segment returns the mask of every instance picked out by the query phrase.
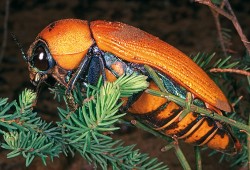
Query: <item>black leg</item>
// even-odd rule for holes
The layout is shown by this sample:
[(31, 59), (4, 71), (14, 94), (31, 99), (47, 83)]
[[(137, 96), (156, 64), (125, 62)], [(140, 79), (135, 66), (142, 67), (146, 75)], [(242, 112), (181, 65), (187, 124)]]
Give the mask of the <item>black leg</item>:
[(105, 68), (104, 62), (101, 56), (102, 55), (87, 55), (81, 63), (77, 70), (76, 71), (73, 75), (73, 76), (69, 81), (66, 91), (66, 97), (68, 105), (72, 111), (77, 109), (77, 105), (75, 104), (74, 99), (71, 92), (75, 84), (82, 74), (84, 72), (87, 70), (88, 70), (88, 83), (94, 85), (96, 85), (101, 74), (102, 75), (105, 82), (106, 78), (106, 74), (105, 76), (104, 66)]
[(88, 67), (91, 56), (89, 56), (87, 55), (84, 59), (80, 64), (80, 65), (76, 71), (73, 76), (69, 81), (68, 85), (67, 86), (66, 94), (72, 93), (71, 92), (71, 91), (73, 88), (76, 82), (79, 78), (80, 76)]
[(103, 80), (106, 81), (106, 76), (104, 68), (105, 68), (104, 62), (102, 57), (98, 57), (99, 59), (100, 64), (100, 68), (102, 73)]
[(78, 68), (71, 79), (70, 78), (69, 82), (67, 86), (66, 93), (66, 97), (67, 103), (71, 111), (72, 109), (73, 111), (77, 109), (77, 105), (75, 104), (74, 99), (71, 92), (76, 82), (79, 78), (80, 76), (88, 67), (91, 56), (86, 55), (84, 59), (80, 64)]
[(101, 72), (101, 67), (100, 63), (99, 58), (98, 56), (93, 56), (91, 59), (90, 64), (89, 62), (89, 67), (87, 79), (88, 84), (95, 85), (96, 85), (100, 76)]
[(93, 56), (91, 59), (89, 66), (88, 77), (88, 83), (92, 85), (96, 85), (99, 79), (100, 75), (102, 75), (104, 81), (106, 81), (106, 77), (104, 69), (104, 64), (103, 60), (101, 56)]

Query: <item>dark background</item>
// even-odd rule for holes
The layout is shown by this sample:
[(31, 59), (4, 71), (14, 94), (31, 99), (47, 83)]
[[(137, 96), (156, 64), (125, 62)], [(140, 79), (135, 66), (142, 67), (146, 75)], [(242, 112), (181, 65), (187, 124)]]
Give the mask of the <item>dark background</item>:
[[(213, 17), (209, 9), (205, 6), (191, 2), (187, 0), (180, 1), (170, 0), (136, 0), (122, 0), (118, 1), (106, 0), (63, 0), (53, 1), (45, 0), (41, 1), (37, 0), (30, 1), (22, 0), (12, 0), (10, 4), (8, 27), (8, 31), (14, 33), (22, 44), (26, 51), (29, 46), (41, 30), (50, 23), (56, 20), (66, 18), (78, 18), (89, 21), (98, 19), (123, 22), (132, 25), (152, 34), (169, 43), (182, 51), (188, 55), (200, 52), (216, 52), (219, 56), (221, 53), (219, 46), (218, 48), (217, 34)], [(10, 100), (17, 99), (18, 94), (25, 88), (33, 88), (29, 80), (26, 64), (22, 59), (20, 51), (12, 39), (9, 34), (3, 60), (0, 64), (0, 97), (8, 97)], [(172, 169), (182, 169), (173, 151), (162, 153), (159, 150), (167, 143), (149, 134), (134, 129), (132, 132), (121, 135), (117, 134), (114, 138), (120, 138), (125, 140), (125, 144), (133, 144), (137, 143), (137, 147), (143, 152), (149, 153), (152, 157), (156, 157), (165, 162)], [(65, 158), (62, 154), (59, 159), (55, 159), (53, 164), (49, 160), (47, 167), (42, 165), (40, 159), (36, 159), (28, 169), (92, 169), (85, 161), (78, 156)], [(42, 117), (47, 120), (56, 120), (56, 108), (59, 104), (51, 98), (53, 98), (45, 88), (40, 97), (37, 108)], [(235, 0), (231, 3), (246, 36), (250, 38), (249, 22), (250, 5), (248, 0), (239, 1)], [(6, 151), (0, 149), (0, 169), (24, 169), (24, 159), (20, 157), (13, 159), (6, 159)], [(233, 54), (239, 58), (244, 52), (244, 48), (231, 23), (221, 16), (223, 26), (232, 30), (232, 48), (236, 53)], [(218, 163), (219, 155), (212, 157), (206, 156), (207, 152), (203, 152), (203, 165), (204, 169), (228, 169), (228, 163), (224, 162), (221, 164)], [(193, 168), (195, 167), (193, 147), (186, 144), (181, 144), (184, 152), (188, 158), (190, 164)], [(0, 44), (2, 41), (4, 16), (5, 12), (5, 0), (0, 0)]]

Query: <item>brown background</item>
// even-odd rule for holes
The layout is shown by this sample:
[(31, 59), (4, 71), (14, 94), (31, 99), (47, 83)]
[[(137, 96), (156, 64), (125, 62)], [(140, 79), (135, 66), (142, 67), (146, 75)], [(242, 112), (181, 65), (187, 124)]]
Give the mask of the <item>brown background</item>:
[[(10, 6), (10, 14), (8, 24), (8, 30), (14, 32), (26, 50), (40, 31), (51, 22), (59, 19), (68, 18), (78, 18), (91, 21), (98, 19), (123, 22), (132, 25), (148, 32), (171, 44), (189, 55), (199, 52), (212, 52), (216, 51), (220, 54), (218, 46), (217, 37), (213, 16), (207, 7), (189, 1), (161, 0), (122, 0), (118, 1), (106, 0), (65, 0), (51, 1), (45, 0), (41, 1), (37, 0), (30, 1), (22, 0), (12, 0)], [(10, 35), (8, 35), (7, 44), (3, 61), (0, 64), (0, 97), (7, 97), (11, 99), (17, 99), (17, 95), (25, 88), (34, 88), (30, 85), (26, 64), (22, 59), (20, 52)], [(172, 169), (182, 169), (177, 159), (172, 151), (162, 153), (159, 151), (165, 144), (165, 142), (149, 134), (134, 129), (132, 132), (121, 135), (116, 135), (115, 138), (120, 138), (125, 140), (125, 144), (132, 144), (137, 143), (137, 147), (142, 151), (158, 158), (166, 163)], [(85, 161), (78, 156), (66, 158), (61, 155), (59, 159), (55, 159), (54, 163), (48, 162), (48, 166), (44, 167), (41, 163), (40, 159), (35, 160), (28, 169), (93, 169), (86, 165)], [(55, 120), (57, 103), (51, 99), (52, 97), (45, 88), (43, 95), (41, 94), (38, 106), (38, 110), (42, 117), (47, 120)], [(236, 14), (247, 37), (250, 35), (249, 27), (250, 19), (249, 15), (250, 11), (250, 6), (248, 0), (242, 0), (240, 4), (237, 0), (232, 2), (232, 6)], [(24, 160), (20, 157), (13, 159), (6, 159), (6, 151), (0, 149), (0, 169), (12, 170), (17, 169), (24, 169)], [(221, 16), (224, 27), (232, 29), (232, 49), (236, 51), (235, 56), (241, 56), (244, 52), (244, 48), (230, 22)], [(218, 163), (219, 155), (214, 157), (208, 157), (204, 151), (203, 156), (203, 165), (204, 169), (228, 169), (228, 163), (224, 162), (221, 164)], [(194, 155), (192, 146), (185, 144), (181, 144), (190, 164), (194, 169)], [(0, 0), (0, 40), (2, 40), (3, 30), (3, 20), (5, 12), (5, 0)]]

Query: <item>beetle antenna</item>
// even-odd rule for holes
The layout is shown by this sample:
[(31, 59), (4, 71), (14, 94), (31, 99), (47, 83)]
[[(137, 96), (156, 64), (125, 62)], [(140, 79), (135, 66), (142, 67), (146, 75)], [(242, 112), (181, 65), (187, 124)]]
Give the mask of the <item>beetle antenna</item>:
[(17, 45), (21, 52), (23, 58), (27, 63), (28, 61), (28, 59), (25, 53), (21, 44), (18, 40), (16, 36), (13, 32), (10, 32), (11, 35), (13, 39)]

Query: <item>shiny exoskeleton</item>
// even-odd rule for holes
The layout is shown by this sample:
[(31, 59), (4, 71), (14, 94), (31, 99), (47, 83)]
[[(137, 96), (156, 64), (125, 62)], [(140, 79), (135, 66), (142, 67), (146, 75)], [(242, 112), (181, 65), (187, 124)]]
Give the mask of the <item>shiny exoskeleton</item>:
[[(66, 94), (69, 94), (76, 82), (81, 81), (92, 84), (96, 83), (100, 75), (103, 75), (105, 81), (113, 81), (123, 74), (130, 74), (134, 72), (138, 74), (147, 74), (142, 65), (148, 65), (155, 69), (155, 70), (162, 80), (166, 89), (171, 93), (180, 97), (185, 98), (186, 93), (189, 92), (198, 100), (198, 104), (214, 111), (222, 116), (222, 111), (231, 112), (231, 106), (223, 93), (220, 89), (209, 77), (205, 72), (188, 57), (177, 49), (155, 37), (137, 28), (118, 22), (96, 21), (91, 22), (74, 19), (65, 19), (54, 22), (41, 31), (33, 43), (24, 57), (29, 66), (31, 80), (36, 86), (51, 76), (67, 88)], [(165, 134), (195, 145), (205, 145), (217, 150), (228, 153), (235, 153), (240, 149), (240, 145), (237, 139), (232, 135), (228, 126), (220, 122), (193, 112), (187, 114), (184, 118), (180, 118), (183, 108), (175, 103), (163, 98), (143, 92), (125, 100), (124, 107), (127, 111), (154, 128)], [(155, 83), (149, 77), (150, 89), (159, 90)]]

